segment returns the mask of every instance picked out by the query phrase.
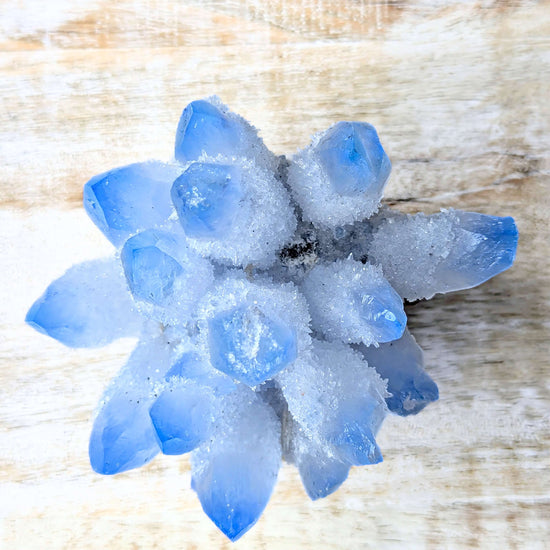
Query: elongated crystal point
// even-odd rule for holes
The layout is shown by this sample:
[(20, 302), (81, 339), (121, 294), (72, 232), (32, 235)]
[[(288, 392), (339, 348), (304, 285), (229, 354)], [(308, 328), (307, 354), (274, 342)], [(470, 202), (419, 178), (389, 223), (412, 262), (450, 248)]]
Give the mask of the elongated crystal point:
[(89, 445), (89, 455), (92, 468), (98, 473), (106, 475), (112, 475), (143, 466), (155, 457), (159, 451), (157, 436), (150, 418), (147, 403), (134, 396), (122, 393), (112, 397), (103, 407), (94, 423)]
[(95, 347), (105, 345), (118, 338), (138, 335), (142, 324), (129, 294), (126, 289), (123, 275), (118, 263), (111, 258), (103, 260), (94, 260), (73, 266), (61, 277), (50, 284), (44, 293), (31, 307), (26, 316), (26, 322), (37, 330), (70, 347)]
[(182, 162), (196, 160), (203, 154), (213, 157), (218, 155), (229, 156), (235, 154), (240, 138), (239, 129), (236, 121), (232, 119), (217, 106), (207, 100), (198, 100), (190, 103), (184, 110), (181, 116), (176, 133), (175, 152), (175, 158)]
[(89, 216), (96, 225), (115, 246), (119, 246), (131, 235), (142, 229), (158, 227), (164, 224), (171, 214), (173, 209), (169, 195), (170, 186), (182, 171), (181, 166), (154, 161), (150, 161), (117, 168), (96, 176), (87, 182), (84, 187), (84, 207)]
[(331, 340), (341, 340), (349, 343), (362, 342), (367, 345), (394, 340), (402, 335), (406, 325), (406, 318), (402, 300), (382, 275), (381, 269), (348, 259), (325, 265), (318, 265), (310, 271), (303, 284), (302, 289), (309, 303), (313, 326), (318, 331)]
[(375, 231), (366, 251), (370, 261), (377, 263), (382, 267), (385, 276), (402, 297), (408, 300), (431, 298), (434, 294), (466, 289), (476, 286), (509, 268), (514, 261), (518, 242), (518, 232), (514, 220), (509, 217), (496, 217), (477, 213), (450, 210), (427, 216), (421, 213), (413, 216), (393, 212), (386, 218), (377, 222)]
[(438, 387), (424, 369), (423, 352), (407, 329), (400, 339), (380, 345), (379, 347), (359, 345), (355, 346), (363, 355), (371, 367), (375, 368), (382, 378), (386, 379), (388, 384), (388, 391), (391, 395), (385, 399), (390, 411), (402, 416), (416, 414), (430, 403), (437, 400), (439, 396)]
[(238, 539), (256, 523), (268, 502), (276, 480), (281, 460), (280, 424), (272, 409), (251, 390), (241, 385), (237, 391), (221, 400), (220, 409), (221, 413), (210, 441), (199, 447), (192, 455), (192, 487), (197, 493), (204, 511), (223, 533), (233, 541)]

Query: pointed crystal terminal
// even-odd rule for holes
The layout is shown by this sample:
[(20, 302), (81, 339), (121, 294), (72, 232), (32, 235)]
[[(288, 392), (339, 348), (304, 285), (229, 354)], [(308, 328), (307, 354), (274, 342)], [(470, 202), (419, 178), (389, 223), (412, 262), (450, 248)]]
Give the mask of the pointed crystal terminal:
[(307, 454), (301, 458), (298, 467), (302, 483), (309, 497), (313, 500), (327, 497), (338, 489), (347, 478), (349, 474), (350, 465), (336, 458), (328, 456), (321, 457), (318, 455), (313, 455)]
[(382, 146), (375, 128), (368, 123), (354, 122), (339, 122), (330, 128), (319, 142), (316, 149), (320, 162), (323, 167), (334, 190), (343, 195), (353, 196), (366, 193), (375, 197), (380, 196), (391, 171), (391, 163)]
[(349, 401), (342, 406), (328, 439), (335, 447), (340, 458), (351, 465), (360, 465), (375, 464), (382, 461), (382, 455), (374, 436), (371, 426), (374, 406), (378, 405), (372, 400), (357, 399), (353, 401)]
[(222, 237), (231, 227), (233, 220), (238, 214), (238, 203), (242, 196), (240, 180), (240, 170), (235, 166), (197, 162), (191, 164), (183, 174), (175, 180), (171, 190), (171, 196), (181, 224), (187, 236), (195, 238), (213, 238)]
[(381, 265), (385, 276), (404, 299), (413, 300), (431, 298), (434, 294), (466, 289), (476, 286), (509, 268), (514, 261), (518, 242), (518, 230), (512, 217), (496, 217), (477, 213), (449, 210), (428, 216), (421, 213), (413, 216), (390, 211), (376, 223), (374, 234), (365, 252), (371, 261)]
[(167, 221), (173, 210), (169, 195), (169, 190), (172, 183), (181, 173), (181, 166), (151, 161), (117, 168), (96, 176), (87, 182), (84, 188), (84, 207), (89, 216), (96, 225), (115, 246), (119, 246), (131, 235), (142, 229), (158, 227)]
[(128, 393), (120, 393), (115, 395), (104, 405), (94, 423), (89, 445), (89, 454), (92, 467), (97, 473), (108, 475), (115, 474), (143, 466), (155, 457), (159, 451), (156, 433), (150, 418), (147, 403)]
[(370, 366), (376, 369), (380, 376), (388, 381), (388, 390), (391, 394), (386, 400), (389, 410), (401, 416), (416, 414), (430, 403), (437, 400), (439, 396), (438, 387), (424, 369), (423, 352), (407, 329), (401, 338), (381, 345), (377, 348), (370, 346), (359, 345), (355, 348), (362, 353)]
[(360, 319), (367, 324), (372, 334), (372, 338), (378, 343), (389, 342), (398, 338), (402, 335), (406, 325), (407, 319), (402, 306), (402, 300), (389, 284), (379, 286), (365, 287), (356, 291), (355, 295), (356, 303)]
[(181, 116), (176, 133), (175, 158), (181, 162), (196, 160), (203, 154), (213, 157), (218, 155), (229, 156), (235, 154), (240, 140), (239, 128), (235, 120), (231, 118), (217, 106), (206, 100), (198, 100), (190, 103), (184, 110)]
[[(515, 259), (518, 241), (518, 231), (513, 218), (492, 216), (472, 212), (452, 211), (456, 218), (454, 222), (455, 240), (454, 245), (445, 263), (441, 264), (434, 275), (436, 279), (445, 280), (446, 286), (455, 289), (471, 288), (480, 284), (511, 267)], [(472, 235), (478, 243), (472, 252), (461, 247), (460, 241), (470, 242)]]
[(212, 365), (217, 369), (250, 386), (255, 386), (269, 378), (293, 361), (297, 355), (297, 343), (295, 331), (281, 321), (267, 317), (258, 307), (252, 307), (241, 306), (221, 313), (209, 321), (209, 346)]
[(172, 384), (159, 395), (150, 410), (150, 415), (160, 443), (162, 452), (168, 455), (176, 455), (189, 452), (194, 449), (208, 437), (211, 424), (211, 393), (195, 384), (182, 385)]
[(70, 347), (96, 347), (105, 345), (118, 338), (138, 335), (142, 324), (126, 287), (123, 274), (119, 264), (113, 258), (102, 260), (94, 260), (73, 266), (60, 278), (52, 282), (41, 297), (32, 305), (26, 316), (26, 321), (30, 326)]
[(301, 287), (309, 303), (313, 327), (330, 340), (341, 340), (348, 343), (362, 342), (367, 345), (394, 340), (402, 335), (406, 325), (406, 318), (402, 300), (382, 275), (380, 268), (349, 259), (324, 265), (320, 263), (310, 271)]
[(309, 497), (313, 500), (324, 498), (336, 491), (347, 478), (350, 470), (350, 465), (342, 460), (331, 451), (330, 447), (324, 446), (317, 440), (307, 436), (299, 424), (289, 419), (289, 422), (292, 426), (292, 459), (297, 467), (304, 487)]
[(204, 511), (223, 533), (233, 541), (238, 539), (256, 523), (268, 502), (276, 480), (281, 460), (280, 423), (272, 409), (251, 390), (241, 385), (239, 390), (221, 400), (220, 407), (221, 415), (209, 441), (192, 453), (192, 487), (197, 493)]

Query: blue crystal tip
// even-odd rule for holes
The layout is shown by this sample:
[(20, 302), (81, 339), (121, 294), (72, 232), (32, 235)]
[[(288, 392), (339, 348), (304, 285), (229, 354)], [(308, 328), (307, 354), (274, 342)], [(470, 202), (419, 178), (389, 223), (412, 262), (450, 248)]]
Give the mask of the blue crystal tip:
[(175, 152), (175, 158), (182, 162), (196, 160), (204, 153), (212, 157), (219, 155), (230, 156), (236, 152), (240, 139), (240, 134), (238, 124), (218, 107), (209, 101), (203, 100), (197, 100), (189, 104), (184, 110), (181, 116), (176, 133)]
[(324, 169), (334, 190), (343, 195), (354, 196), (365, 193), (375, 197), (380, 196), (391, 171), (391, 163), (381, 144), (377, 133), (374, 127), (368, 123), (354, 122), (339, 122), (329, 129), (317, 145), (317, 152), (320, 162)]

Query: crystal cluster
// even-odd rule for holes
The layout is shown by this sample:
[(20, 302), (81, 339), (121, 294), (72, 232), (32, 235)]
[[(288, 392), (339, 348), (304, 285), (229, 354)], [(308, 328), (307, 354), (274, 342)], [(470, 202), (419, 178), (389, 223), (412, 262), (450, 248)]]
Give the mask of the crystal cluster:
[(439, 397), (437, 386), (424, 369), (422, 351), (408, 331), (403, 302), (478, 285), (513, 264), (518, 236), (513, 219), (450, 210), (431, 215), (408, 216), (379, 205), (392, 166), (372, 125), (359, 122), (340, 122), (314, 137), (310, 145), (290, 158), (273, 156), (251, 126), (214, 97), (192, 102), (183, 112), (177, 129), (174, 159), (170, 162), (150, 161), (117, 168), (92, 178), (84, 187), (84, 208), (117, 250), (114, 257), (76, 265), (51, 284), (30, 309), (25, 320), (36, 329), (71, 347), (102, 346), (119, 337), (139, 337), (135, 351), (104, 395), (91, 434), (89, 451), (92, 468), (102, 474), (114, 474), (145, 465), (159, 453), (175, 455), (191, 452), (192, 484), (206, 513), (231, 540), (236, 540), (258, 520), (270, 497), (282, 459), (297, 465), (307, 494), (314, 500), (329, 495), (344, 482), (352, 465), (376, 464), (383, 459), (375, 437), (388, 411), (402, 415), (414, 414)]

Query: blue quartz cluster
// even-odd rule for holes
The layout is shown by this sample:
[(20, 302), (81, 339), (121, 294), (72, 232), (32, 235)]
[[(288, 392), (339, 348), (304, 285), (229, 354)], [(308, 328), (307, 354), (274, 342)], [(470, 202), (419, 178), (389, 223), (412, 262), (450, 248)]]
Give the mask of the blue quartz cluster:
[(518, 235), (513, 219), (447, 209), (434, 215), (406, 215), (379, 205), (392, 166), (373, 126), (360, 122), (337, 122), (291, 158), (277, 157), (267, 149), (254, 128), (214, 97), (193, 102), (184, 109), (177, 129), (174, 159), (170, 162), (150, 161), (117, 168), (92, 178), (84, 187), (84, 207), (92, 220), (117, 249), (113, 257), (76, 265), (51, 284), (32, 306), (25, 319), (31, 326), (71, 347), (99, 347), (121, 337), (138, 337), (136, 348), (103, 397), (90, 438), (89, 452), (92, 468), (100, 474), (115, 474), (145, 465), (160, 452), (173, 456), (191, 452), (192, 484), (208, 517), (233, 541), (255, 524), (269, 500), (283, 459), (296, 465), (311, 499), (326, 497), (344, 482), (351, 466), (379, 463), (383, 457), (374, 437), (388, 412), (413, 415), (438, 398), (438, 387), (424, 369), (423, 353), (408, 330), (403, 302), (431, 297), (435, 294), (473, 287), (513, 265)]

